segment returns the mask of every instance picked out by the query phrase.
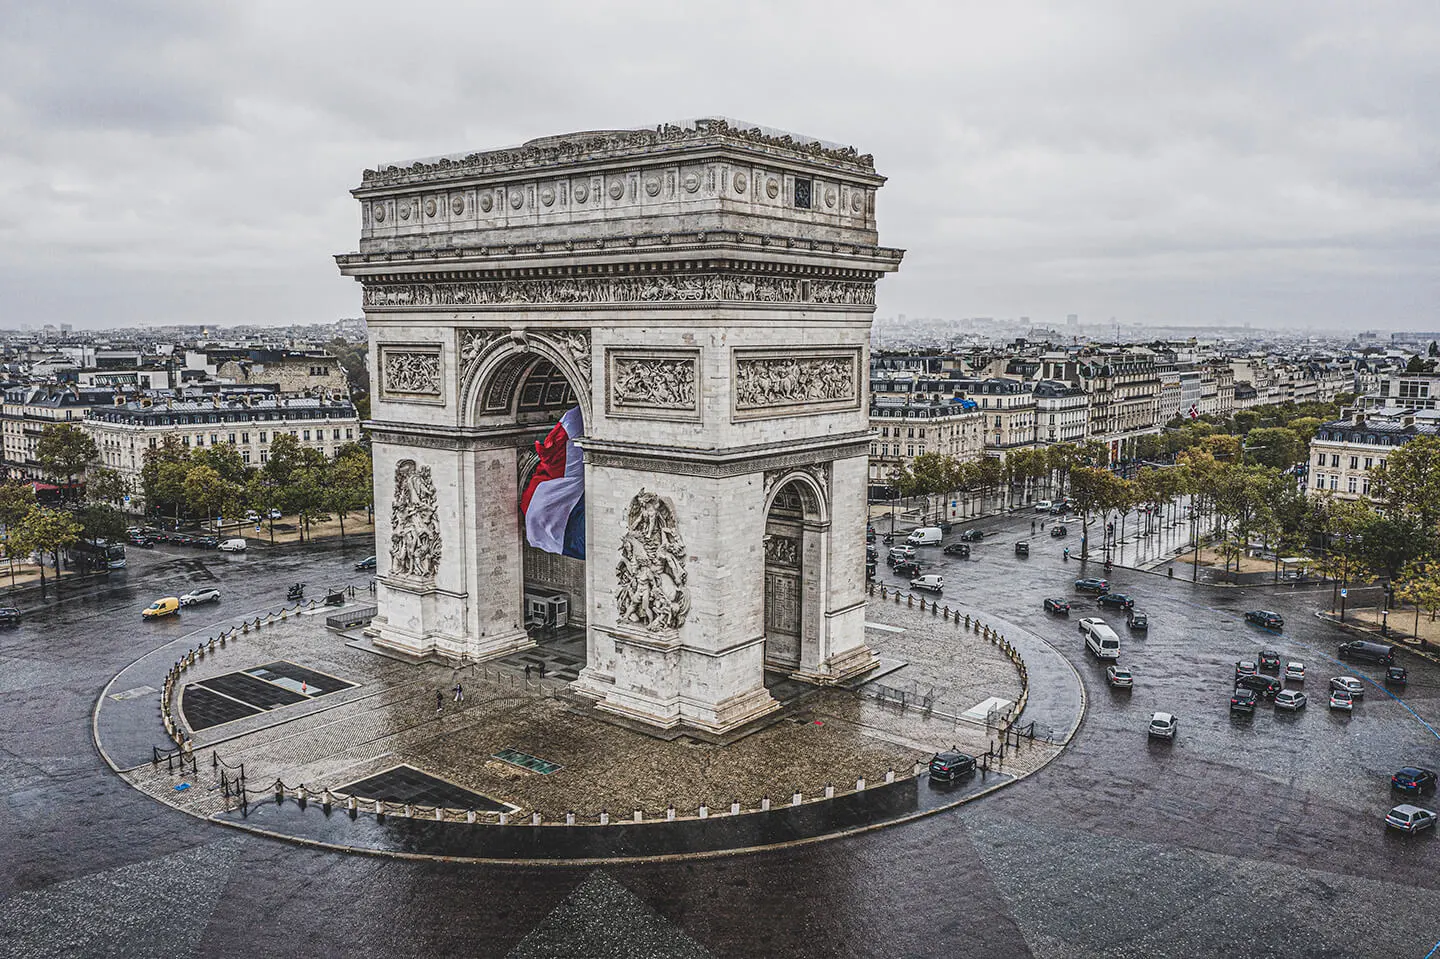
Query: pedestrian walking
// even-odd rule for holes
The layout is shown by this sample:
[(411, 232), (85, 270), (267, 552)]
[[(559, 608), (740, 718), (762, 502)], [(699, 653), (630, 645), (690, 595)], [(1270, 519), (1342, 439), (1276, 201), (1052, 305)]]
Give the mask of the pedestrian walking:
[(542, 660), (538, 667), (539, 673), (539, 677), (542, 681), (545, 676), (545, 664)]
[(1032, 519), (1031, 523), (1032, 535), (1036, 532), (1036, 521)]
[(458, 681), (454, 688), (454, 701), (458, 703), (463, 701), (463, 687)]
[(442, 691), (438, 690), (436, 692), (436, 716), (439, 717), (443, 712), (443, 695)]
[(531, 677), (531, 665), (527, 664), (524, 668), (525, 680), (529, 681)]

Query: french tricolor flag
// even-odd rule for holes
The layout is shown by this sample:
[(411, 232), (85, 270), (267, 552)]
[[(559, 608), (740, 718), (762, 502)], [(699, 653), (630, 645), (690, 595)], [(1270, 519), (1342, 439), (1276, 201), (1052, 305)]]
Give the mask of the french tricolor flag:
[(527, 539), (531, 545), (544, 551), (583, 559), (585, 555), (584, 502), (584, 479), (582, 453), (574, 439), (583, 434), (583, 419), (579, 407), (567, 411), (544, 439), (535, 444), (539, 462), (521, 497), (520, 506), (524, 519)]

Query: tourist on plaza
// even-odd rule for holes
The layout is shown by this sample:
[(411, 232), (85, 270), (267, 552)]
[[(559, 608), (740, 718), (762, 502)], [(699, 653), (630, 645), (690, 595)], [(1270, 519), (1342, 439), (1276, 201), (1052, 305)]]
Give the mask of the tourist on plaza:
[(454, 697), (454, 701), (458, 703), (463, 701), (463, 687), (458, 681), (453, 689)]
[(436, 690), (436, 715), (437, 717), (441, 715), (443, 711), (443, 694), (440, 690)]

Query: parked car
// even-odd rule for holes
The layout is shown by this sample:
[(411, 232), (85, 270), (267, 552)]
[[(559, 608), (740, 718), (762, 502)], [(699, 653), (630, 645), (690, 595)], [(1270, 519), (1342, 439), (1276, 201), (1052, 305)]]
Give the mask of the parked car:
[(268, 513), (268, 518), (274, 520), (283, 518), (283, 513), (277, 509), (271, 509)]
[(971, 548), (968, 544), (960, 543), (954, 543), (945, 546), (943, 550), (943, 554), (949, 556), (957, 556), (961, 558), (969, 558), (971, 554)]
[(1075, 581), (1074, 587), (1077, 591), (1084, 592), (1090, 592), (1100, 594), (1105, 594), (1109, 592), (1109, 582), (1103, 579), (1086, 578)]
[(936, 753), (929, 765), (929, 775), (932, 781), (950, 783), (974, 772), (976, 765), (976, 759), (968, 754), (952, 751)]
[(1130, 630), (1135, 631), (1148, 631), (1148, 615), (1132, 608), (1127, 609), (1127, 625)]
[(1347, 691), (1355, 699), (1362, 699), (1364, 695), (1364, 683), (1355, 677), (1345, 676), (1331, 678), (1330, 685), (1331, 689)]
[(232, 538), (219, 543), (218, 550), (229, 552), (242, 552), (246, 550), (246, 541), (242, 538)]
[(1267, 628), (1277, 630), (1283, 628), (1284, 622), (1283, 617), (1272, 611), (1258, 610), (1245, 612), (1245, 621)]
[(1272, 677), (1262, 675), (1258, 674), (1239, 677), (1236, 681), (1236, 686), (1255, 690), (1264, 700), (1273, 700), (1278, 693), (1282, 691), (1283, 687), (1280, 681)]
[(1284, 689), (1276, 694), (1273, 701), (1273, 705), (1277, 710), (1282, 709), (1294, 711), (1305, 708), (1308, 699), (1305, 693), (1295, 690)]
[(1339, 658), (1343, 660), (1368, 661), (1388, 666), (1394, 663), (1394, 648), (1388, 645), (1365, 641), (1354, 641), (1340, 644), (1338, 650)]
[(1240, 712), (1253, 714), (1255, 710), (1258, 700), (1256, 693), (1250, 689), (1242, 687), (1236, 687), (1233, 691), (1230, 700), (1230, 709), (1231, 713)]
[(1134, 606), (1134, 602), (1133, 598), (1125, 594), (1111, 593), (1106, 593), (1099, 596), (1096, 601), (1098, 606), (1124, 609), (1128, 610)]
[(190, 545), (199, 548), (213, 549), (219, 547), (221, 541), (215, 537), (209, 536), (189, 537), (186, 545)]
[(1417, 795), (1435, 792), (1437, 783), (1437, 775), (1433, 770), (1412, 766), (1407, 766), (1400, 769), (1392, 775), (1391, 785), (1392, 789)]
[(1436, 823), (1436, 812), (1407, 804), (1402, 804), (1392, 808), (1385, 818), (1386, 827), (1409, 833), (1415, 833), (1427, 828), (1433, 828)]
[(944, 584), (944, 577), (938, 574), (926, 574), (911, 580), (909, 586), (913, 589), (928, 591), (938, 595), (943, 592)]
[(245, 520), (252, 522), (258, 522), (261, 518), (260, 514), (256, 511), (252, 509), (246, 511), (245, 516)]
[(1051, 527), (1050, 532), (1050, 536), (1054, 538), (1058, 538), (1066, 536), (1068, 533), (1068, 528), (1063, 524), (1058, 524)]
[(17, 626), (21, 624), (22, 616), (21, 612), (18, 608), (12, 607), (0, 607), (0, 626)]
[(1234, 675), (1237, 680), (1244, 676), (1252, 676), (1258, 674), (1258, 668), (1253, 661), (1236, 661)]
[(1261, 650), (1258, 654), (1258, 664), (1260, 670), (1278, 672), (1281, 668), (1281, 657), (1279, 652), (1271, 649)]
[(1046, 598), (1043, 603), (1044, 612), (1068, 616), (1071, 608), (1069, 603), (1063, 599), (1051, 598)]
[(971, 528), (963, 531), (960, 536), (960, 540), (964, 542), (977, 542), (982, 541), (985, 535), (984, 531), (976, 528)]
[(1384, 682), (1388, 684), (1395, 685), (1406, 685), (1408, 680), (1408, 672), (1403, 666), (1388, 666)]
[(1027, 557), (1029, 556), (1029, 544), (1025, 542), (1018, 542), (1015, 544), (1014, 551), (1016, 556)]
[(1332, 710), (1348, 711), (1353, 711), (1353, 700), (1349, 692), (1342, 690), (1332, 689), (1330, 693), (1329, 708)]
[(903, 560), (894, 564), (893, 571), (896, 576), (903, 577), (915, 577), (921, 575), (921, 567), (919, 563), (913, 560)]
[(1106, 676), (1108, 684), (1114, 688), (1133, 688), (1133, 675), (1128, 669), (1113, 665), (1106, 668)]
[(917, 554), (915, 547), (905, 545), (891, 547), (887, 556), (887, 561), (890, 565), (894, 566), (897, 562), (905, 560), (913, 560)]
[[(377, 556), (371, 555), (356, 563), (354, 568), (357, 570), (374, 570), (377, 566)], [(873, 557), (868, 558), (873, 559)]]
[(916, 546), (939, 545), (942, 538), (942, 530), (938, 527), (921, 527), (911, 531), (906, 540), (907, 545)]
[(202, 587), (191, 591), (179, 597), (180, 606), (188, 606), (208, 602), (218, 602), (220, 598), (220, 591), (213, 587)]
[(176, 597), (165, 597), (154, 602), (142, 612), (142, 618), (157, 618), (180, 613), (180, 600)]
[(1174, 715), (1164, 712), (1154, 712), (1148, 728), (1148, 737), (1174, 740), (1178, 730), (1178, 720)]
[(1283, 679), (1287, 681), (1304, 682), (1305, 676), (1305, 668), (1303, 663), (1296, 661), (1287, 662), (1283, 671)]
[(130, 533), (127, 538), (129, 544), (145, 548), (153, 548), (154, 542), (153, 538), (142, 533)]

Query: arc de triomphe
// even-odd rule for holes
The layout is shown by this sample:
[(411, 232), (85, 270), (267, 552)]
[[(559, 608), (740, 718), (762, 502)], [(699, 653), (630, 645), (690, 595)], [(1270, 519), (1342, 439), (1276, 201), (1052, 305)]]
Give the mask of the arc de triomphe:
[(357, 190), (362, 222), (359, 252), (337, 256), (341, 272), (360, 281), (369, 326), (378, 549), (377, 644), (416, 655), (493, 658), (529, 645), (522, 609), (529, 576), (563, 573), (561, 557), (533, 557), (517, 513), (517, 492), (535, 458), (533, 445), (571, 405), (582, 413), (586, 561), (569, 560), (572, 618), (586, 625), (586, 665), (574, 687), (608, 711), (656, 726), (726, 732), (776, 708), (765, 673), (825, 684), (855, 676), (875, 664), (864, 638), (864, 540), (868, 437), (867, 367), (876, 280), (899, 267), (902, 251), (877, 246), (874, 198), (882, 182), (869, 155), (806, 138), (713, 119), (649, 129), (587, 132), (532, 141), (520, 147), (367, 169)]

